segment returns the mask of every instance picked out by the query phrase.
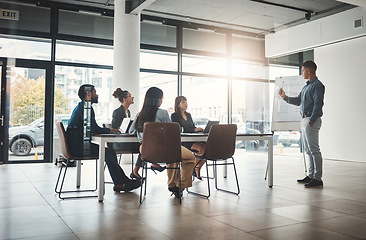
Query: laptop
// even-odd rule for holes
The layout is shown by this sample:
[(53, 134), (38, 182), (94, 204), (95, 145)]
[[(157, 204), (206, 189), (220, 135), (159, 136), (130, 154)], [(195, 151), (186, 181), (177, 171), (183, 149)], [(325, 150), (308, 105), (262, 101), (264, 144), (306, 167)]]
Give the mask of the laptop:
[(215, 124), (219, 124), (220, 121), (209, 121), (206, 126), (204, 130), (203, 129), (203, 133), (209, 133), (211, 126)]
[(128, 133), (133, 121), (131, 118), (124, 118), (121, 125), (120, 129), (119, 129), (121, 133)]

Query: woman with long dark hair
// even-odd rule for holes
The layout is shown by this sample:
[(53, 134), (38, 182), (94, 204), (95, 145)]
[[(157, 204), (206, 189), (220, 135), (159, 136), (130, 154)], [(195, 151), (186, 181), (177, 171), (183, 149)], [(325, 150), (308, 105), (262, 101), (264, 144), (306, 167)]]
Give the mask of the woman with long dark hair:
[[(136, 132), (140, 143), (142, 142), (143, 134), (143, 126), (145, 122), (171, 122), (167, 111), (160, 108), (163, 98), (163, 91), (156, 87), (150, 87), (146, 93), (144, 101), (143, 106), (140, 112), (136, 115), (134, 123), (131, 127), (130, 134)], [(194, 166), (195, 160), (193, 153), (186, 148), (182, 146), (181, 153), (182, 160), (181, 173), (181, 189), (182, 191), (186, 188), (192, 186), (192, 174)], [(168, 190), (172, 192), (178, 199), (183, 192), (179, 192), (179, 181), (177, 171), (177, 169), (167, 169), (168, 181)], [(166, 170), (164, 167), (159, 167), (153, 166), (151, 168), (160, 171)], [(140, 166), (143, 164), (139, 164)]]
[[(175, 100), (175, 109), (174, 107), (175, 112), (171, 115), (171, 120), (172, 122), (176, 122), (180, 124), (181, 128), (183, 128), (183, 132), (188, 133), (201, 132), (204, 130), (201, 128), (196, 128), (192, 119), (191, 114), (186, 111), (188, 107), (187, 100), (184, 96), (178, 96)], [(181, 144), (192, 151), (196, 152), (196, 155), (199, 156), (203, 154), (204, 152), (205, 146), (203, 143), (191, 142)], [(201, 176), (200, 175), (200, 171), (201, 167), (205, 164), (206, 160), (204, 159), (197, 159), (196, 162), (193, 174), (196, 177), (200, 180), (202, 180)]]

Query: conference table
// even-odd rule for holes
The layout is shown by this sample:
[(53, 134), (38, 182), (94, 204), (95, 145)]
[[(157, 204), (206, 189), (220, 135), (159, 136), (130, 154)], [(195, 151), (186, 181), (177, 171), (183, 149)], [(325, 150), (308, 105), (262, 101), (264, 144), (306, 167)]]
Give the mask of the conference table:
[[(137, 143), (138, 141), (136, 134), (124, 134), (119, 133), (115, 134), (97, 134), (92, 136), (92, 142), (99, 145), (99, 154), (98, 177), (98, 201), (102, 203), (104, 196), (104, 172), (105, 152), (105, 148), (107, 143), (117, 142), (120, 143)], [(267, 134), (237, 134), (236, 139), (237, 141), (256, 140), (261, 140), (268, 141), (268, 164), (267, 162), (268, 177), (267, 179), (269, 188), (273, 186), (273, 133)], [(181, 133), (181, 142), (206, 142), (207, 140), (208, 134), (200, 133)], [(224, 168), (224, 176), (226, 176), (226, 168)]]

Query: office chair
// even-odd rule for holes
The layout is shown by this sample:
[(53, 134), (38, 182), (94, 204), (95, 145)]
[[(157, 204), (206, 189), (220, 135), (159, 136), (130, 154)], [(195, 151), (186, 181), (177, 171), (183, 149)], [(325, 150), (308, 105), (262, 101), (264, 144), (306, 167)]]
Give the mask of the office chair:
[[(63, 125), (61, 121), (56, 121), (56, 127), (59, 137), (61, 152), (63, 159), (62, 163), (56, 184), (55, 188), (55, 192), (58, 193), (60, 199), (64, 200), (65, 199), (78, 198), (93, 197), (97, 197), (97, 195), (84, 195), (67, 197), (63, 197), (62, 194), (69, 193), (89, 192), (93, 192), (97, 190), (97, 164), (98, 156), (89, 156), (79, 157), (73, 156), (70, 152), (68, 143), (65, 130)], [(93, 189), (73, 190), (69, 190), (65, 191), (63, 189), (66, 174), (68, 167), (68, 163), (73, 160), (77, 162), (77, 180), (76, 187), (79, 189), (81, 184), (80, 182), (81, 170), (81, 161), (86, 160), (95, 160), (96, 164), (95, 179), (95, 188)], [(61, 175), (64, 168), (65, 168), (62, 178), (61, 184), (59, 187), (60, 179)]]
[[(179, 192), (181, 192), (181, 170), (180, 166), (181, 160), (181, 149), (180, 126), (178, 123), (159, 122), (145, 122), (143, 130), (143, 138), (141, 148), (141, 156), (143, 164), (142, 169), (142, 173), (140, 195), (140, 204), (144, 201), (146, 196), (147, 174), (147, 170), (152, 168), (147, 166), (147, 163), (167, 164), (167, 169), (177, 169), (179, 173)], [(168, 166), (173, 163), (178, 163), (176, 167)], [(181, 203), (181, 194), (178, 201)]]
[[(206, 173), (207, 179), (208, 195), (190, 191), (191, 190), (187, 189), (188, 192), (204, 197), (209, 198), (211, 193), (210, 190), (210, 180), (208, 167), (211, 166), (213, 167), (214, 176), (213, 177), (215, 181), (215, 189), (238, 195), (240, 192), (238, 179), (236, 170), (235, 163), (233, 156), (235, 152), (235, 148), (237, 125), (235, 124), (216, 124), (211, 127), (205, 147), (205, 150), (202, 156), (198, 156), (198, 158), (206, 159)], [(233, 165), (237, 188), (237, 191), (235, 192), (224, 189), (218, 187), (217, 166), (220, 165)], [(231, 162), (227, 161), (231, 158)]]

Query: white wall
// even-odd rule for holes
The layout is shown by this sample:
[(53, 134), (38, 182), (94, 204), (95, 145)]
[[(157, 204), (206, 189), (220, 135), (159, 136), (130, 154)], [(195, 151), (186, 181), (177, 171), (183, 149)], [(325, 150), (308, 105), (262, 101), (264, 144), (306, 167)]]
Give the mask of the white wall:
[(325, 100), (323, 120), (323, 125), (320, 131), (320, 147), (324, 158), (329, 159), (334, 159), (366, 162), (366, 141), (365, 137), (366, 133), (366, 32), (366, 26), (365, 21), (362, 28), (354, 29), (353, 24), (355, 19), (362, 17), (366, 22), (366, 9), (358, 7), (341, 13), (317, 20), (311, 21), (305, 24), (283, 30), (266, 36), (266, 57), (278, 56), (302, 51), (308, 49), (314, 49), (314, 59), (318, 66), (317, 74), (319, 78), (325, 85)]
[[(310, 49), (350, 38), (366, 35), (366, 9), (358, 7), (340, 13), (316, 20), (307, 22), (307, 23), (279, 31), (274, 34), (268, 34), (265, 38), (265, 53), (266, 57), (273, 57)], [(354, 20), (362, 17), (364, 22), (363, 27), (354, 29)]]
[(314, 59), (318, 66), (317, 74), (319, 78), (325, 86), (325, 101), (324, 108), (323, 125), (320, 131), (320, 146), (324, 158), (357, 161), (366, 161), (366, 105), (366, 74), (365, 70), (366, 66), (366, 37), (363, 37), (314, 49)]

